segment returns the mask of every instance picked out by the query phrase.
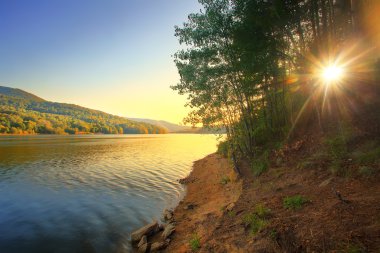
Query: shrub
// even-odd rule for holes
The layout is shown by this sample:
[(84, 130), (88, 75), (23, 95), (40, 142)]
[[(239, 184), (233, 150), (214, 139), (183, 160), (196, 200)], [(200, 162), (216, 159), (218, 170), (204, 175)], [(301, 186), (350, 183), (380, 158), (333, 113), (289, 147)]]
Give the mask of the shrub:
[(380, 147), (378, 147), (371, 150), (361, 152), (357, 152), (354, 154), (354, 158), (356, 162), (362, 165), (366, 165), (372, 163), (374, 163), (380, 160)]
[(271, 211), (270, 209), (266, 207), (262, 204), (257, 204), (255, 207), (255, 212), (259, 217), (264, 218), (268, 217), (270, 215)]
[(260, 157), (254, 160), (253, 161), (251, 167), (252, 171), (255, 176), (259, 176), (267, 170), (269, 166), (269, 155), (268, 151), (265, 151)]
[(359, 167), (359, 173), (362, 177), (366, 178), (370, 178), (376, 174), (376, 170), (374, 168), (366, 166), (363, 166)]
[(200, 241), (200, 239), (198, 235), (197, 234), (193, 234), (193, 235), (189, 242), (190, 247), (193, 252), (195, 252), (199, 250), (201, 246)]
[(223, 156), (224, 157), (228, 157), (229, 153), (229, 145), (228, 141), (220, 141), (217, 146), (217, 153)]
[(265, 219), (270, 215), (271, 211), (270, 209), (266, 207), (262, 204), (257, 204), (253, 213), (248, 214), (243, 217), (243, 220), (244, 224), (250, 228), (250, 233), (254, 235), (261, 231), (263, 229), (268, 225), (268, 221)]
[(248, 214), (243, 217), (243, 221), (247, 227), (248, 226), (250, 229), (250, 233), (253, 235), (257, 234), (259, 232), (264, 228), (266, 227), (268, 223), (267, 222), (266, 220), (261, 218), (255, 213), (250, 213), (252, 214)]
[(288, 209), (295, 210), (301, 209), (304, 204), (308, 202), (308, 200), (302, 196), (300, 195), (296, 195), (294, 196), (286, 197), (283, 199), (283, 203), (284, 207)]
[(344, 175), (345, 173), (343, 169), (343, 161), (346, 156), (347, 156), (348, 152), (347, 143), (347, 139), (349, 138), (347, 133), (341, 133), (339, 134), (326, 140), (326, 142), (328, 149), (328, 154), (331, 159), (330, 169), (333, 174), (340, 175)]

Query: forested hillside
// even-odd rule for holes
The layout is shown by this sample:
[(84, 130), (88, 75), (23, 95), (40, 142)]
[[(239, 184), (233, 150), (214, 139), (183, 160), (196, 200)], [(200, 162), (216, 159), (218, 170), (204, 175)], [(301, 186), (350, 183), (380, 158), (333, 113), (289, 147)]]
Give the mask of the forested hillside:
[[(194, 195), (182, 202), (174, 214), (180, 236), (174, 238), (166, 252), (174, 252), (188, 242), (187, 252), (380, 252), (380, 185), (380, 25), (380, 0), (198, 0), (203, 7), (202, 11), (188, 15), (188, 20), (176, 28), (176, 35), (183, 47), (174, 57), (181, 80), (171, 88), (188, 97), (187, 105), (192, 109), (186, 120), (191, 123), (227, 128), (227, 139), (219, 143), (218, 152), (232, 164), (243, 185), (237, 201), (224, 206), (222, 215), (219, 206), (211, 213), (209, 203), (222, 195), (227, 195), (239, 181), (227, 174), (219, 174), (220, 182), (213, 190), (210, 186), (215, 175), (206, 174), (218, 163), (212, 155), (200, 161), (200, 173), (183, 180), (193, 192), (199, 186)], [(194, 210), (187, 211), (189, 203), (196, 203)], [(205, 189), (213, 195), (207, 196)]]
[(165, 129), (150, 124), (132, 121), (121, 117), (71, 104), (48, 102), (34, 95), (18, 89), (14, 89), (6, 87), (0, 87), (0, 133), (5, 134), (69, 134), (92, 133), (115, 134), (131, 134), (166, 133)]
[(351, 125), (353, 117), (358, 122), (355, 113), (364, 106), (376, 107), (376, 101), (379, 88), (379, 52), (377, 47), (378, 33), (374, 26), (378, 19), (378, 2), (372, 0), (342, 1), (312, 0), (265, 1), (251, 0), (199, 0), (204, 8), (201, 12), (190, 14), (187, 21), (176, 28), (175, 34), (184, 48), (176, 53), (174, 57), (181, 79), (177, 85), (171, 87), (179, 93), (188, 95), (188, 106), (193, 109), (186, 120), (191, 123), (226, 128), (228, 140), (224, 145), (235, 162), (239, 156), (250, 159), (252, 164), (259, 156), (266, 160), (269, 153), (265, 151), (270, 143), (279, 145), (293, 136), (308, 132), (310, 128), (323, 132), (334, 122), (332, 129), (339, 130), (344, 125)]

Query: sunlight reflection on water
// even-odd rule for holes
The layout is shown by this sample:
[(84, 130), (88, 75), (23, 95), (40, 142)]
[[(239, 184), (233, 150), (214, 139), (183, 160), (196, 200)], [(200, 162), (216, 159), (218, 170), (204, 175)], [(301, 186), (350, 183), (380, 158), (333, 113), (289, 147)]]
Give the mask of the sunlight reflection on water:
[(176, 181), (186, 176), (190, 171), (193, 162), (216, 150), (216, 135), (170, 134), (166, 135), (126, 135), (72, 136), (0, 136), (0, 252), (116, 252), (122, 249), (129, 250), (129, 235), (131, 231), (154, 219), (159, 219), (164, 208), (175, 206), (183, 195), (185, 189)]

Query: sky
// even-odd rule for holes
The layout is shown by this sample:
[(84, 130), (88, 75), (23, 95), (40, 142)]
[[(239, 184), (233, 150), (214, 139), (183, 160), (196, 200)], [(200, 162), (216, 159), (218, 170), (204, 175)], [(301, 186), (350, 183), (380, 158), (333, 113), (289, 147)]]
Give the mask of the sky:
[(178, 40), (174, 35), (174, 25), (180, 25), (186, 21), (188, 14), (199, 11), (200, 6), (197, 0), (31, 0), (0, 0), (0, 85), (26, 90), (49, 101), (71, 103), (121, 116), (157, 119), (178, 123), (186, 116), (188, 109), (184, 107), (187, 97), (179, 95), (169, 87), (179, 82), (179, 77), (172, 56), (180, 47)]

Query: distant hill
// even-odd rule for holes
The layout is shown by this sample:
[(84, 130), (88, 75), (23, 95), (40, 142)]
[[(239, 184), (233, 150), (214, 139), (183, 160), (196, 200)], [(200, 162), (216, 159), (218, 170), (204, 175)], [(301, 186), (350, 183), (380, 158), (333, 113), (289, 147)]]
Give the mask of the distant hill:
[(174, 133), (174, 132), (191, 131), (192, 129), (192, 127), (175, 124), (167, 121), (161, 120), (146, 119), (136, 118), (127, 118), (134, 121), (147, 123), (161, 127), (165, 129), (169, 132)]
[(27, 92), (20, 89), (12, 88), (8, 87), (0, 86), (0, 94), (1, 94), (12, 97), (30, 100), (30, 101), (41, 102), (45, 101), (45, 100), (39, 97)]
[(72, 104), (50, 102), (22, 90), (0, 86), (0, 134), (32, 134), (36, 133), (45, 134), (82, 134), (89, 133), (120, 134), (124, 133), (133, 134), (166, 133), (167, 129), (147, 123), (138, 122), (99, 111)]
[(212, 130), (201, 127), (193, 127), (180, 125), (172, 123), (167, 121), (159, 120), (148, 119), (134, 118), (127, 118), (134, 121), (147, 123), (161, 127), (167, 130), (167, 132), (172, 133), (189, 133), (208, 134), (212, 133), (217, 134), (221, 134), (225, 133), (225, 130)]

